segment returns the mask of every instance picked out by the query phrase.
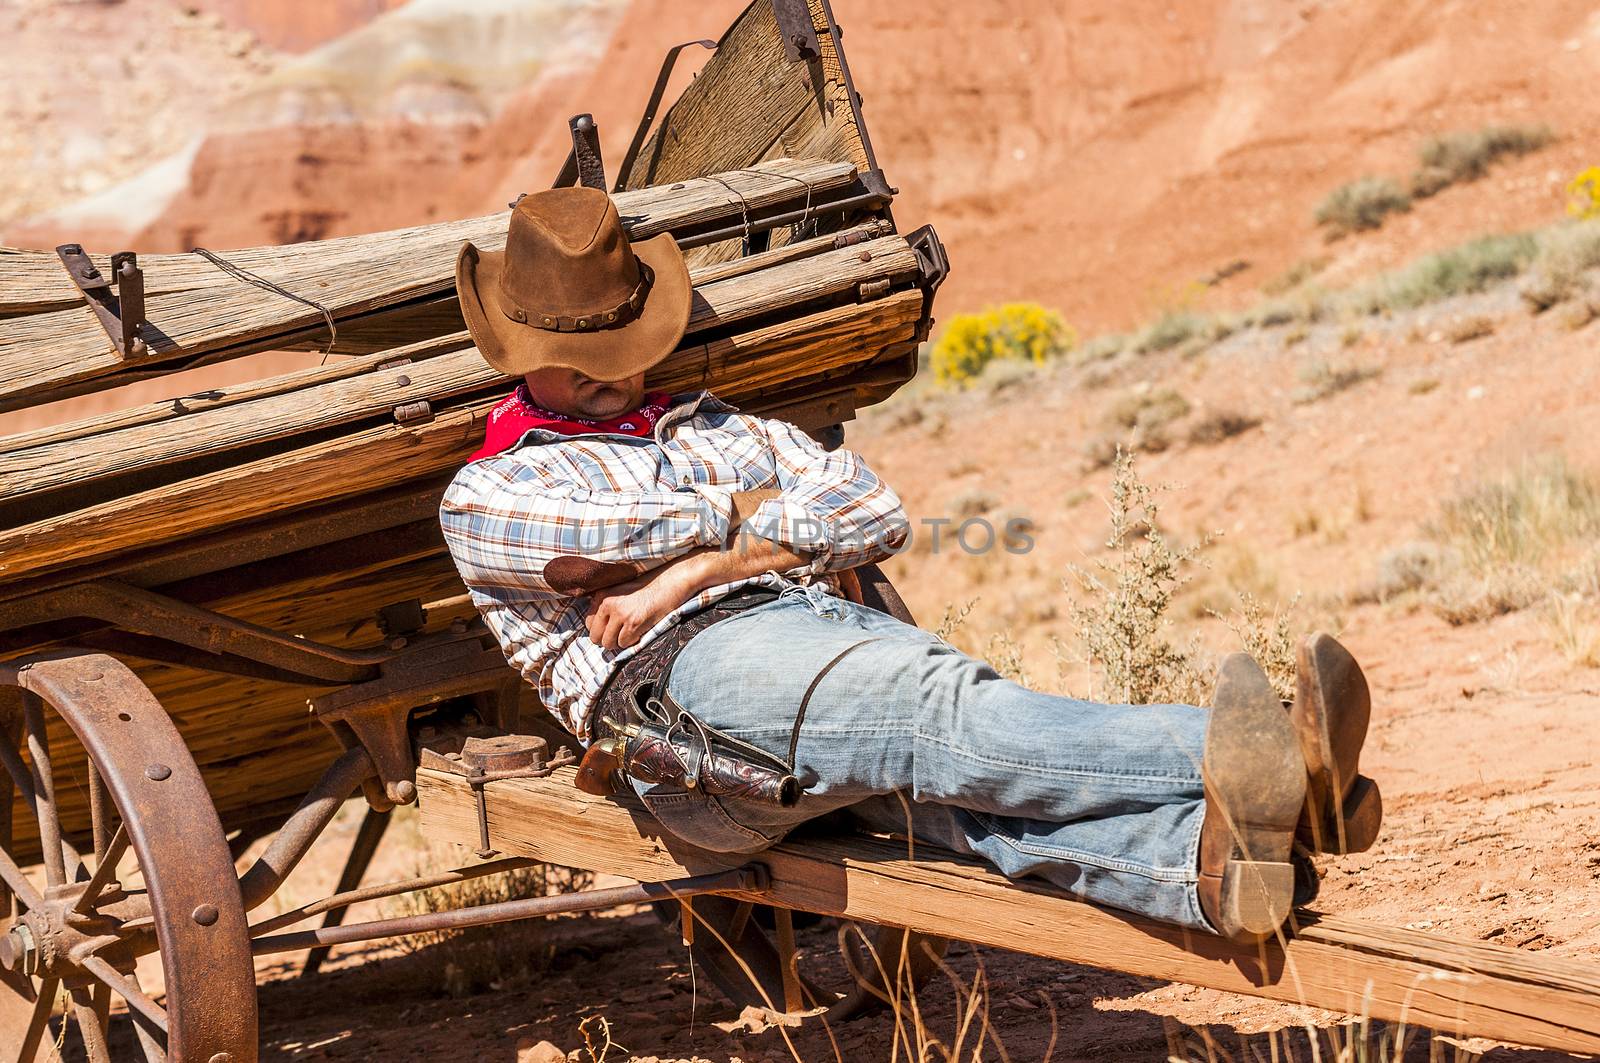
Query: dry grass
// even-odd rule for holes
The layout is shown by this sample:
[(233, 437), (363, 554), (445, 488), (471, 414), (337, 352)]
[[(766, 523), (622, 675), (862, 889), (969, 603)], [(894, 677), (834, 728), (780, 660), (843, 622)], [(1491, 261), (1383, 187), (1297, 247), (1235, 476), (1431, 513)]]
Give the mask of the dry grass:
[(1334, 240), (1356, 232), (1378, 229), (1390, 214), (1408, 212), (1411, 207), (1411, 195), (1392, 178), (1367, 176), (1338, 187), (1321, 202), (1314, 212), (1315, 223), (1325, 228), (1327, 239)]
[[(429, 932), (397, 940), (403, 951), (424, 955), (435, 967), (441, 990), (458, 999), (505, 985), (525, 982), (542, 968), (547, 957), (541, 956), (540, 931), (544, 920), (531, 920), (456, 931)], [(541, 865), (461, 882), (398, 897), (390, 903), (395, 915), (429, 914), (589, 888), (593, 881), (592, 873), (550, 865)], [(419, 861), (416, 874), (428, 874)]]
[(1291, 399), (1297, 406), (1316, 402), (1375, 378), (1383, 372), (1380, 367), (1355, 363), (1318, 359), (1305, 364), (1298, 374), (1302, 385), (1292, 393)]
[(1232, 409), (1218, 409), (1206, 413), (1189, 426), (1186, 438), (1190, 445), (1214, 445), (1235, 437), (1257, 427), (1262, 423), (1261, 418)]
[[(1592, 476), (1571, 468), (1562, 456), (1552, 455), (1527, 463), (1507, 475), (1473, 485), (1445, 503), (1424, 529), (1427, 539), (1395, 548), (1380, 559), (1375, 583), (1367, 597), (1384, 602), (1415, 593), (1450, 624), (1467, 624), (1523, 609), (1566, 595), (1575, 595), (1578, 603), (1591, 603), (1600, 597), (1600, 553), (1595, 544), (1600, 533), (1600, 485)], [(1571, 632), (1564, 641), (1580, 659), (1576, 605), (1553, 605), (1556, 629)]]
[(1554, 141), (1555, 135), (1548, 126), (1501, 126), (1491, 125), (1478, 130), (1454, 132), (1428, 138), (1419, 151), (1419, 166), (1410, 180), (1410, 195), (1418, 199), (1432, 196), (1452, 185), (1477, 180), (1485, 176), (1493, 165), (1502, 159), (1518, 157), (1541, 149)]

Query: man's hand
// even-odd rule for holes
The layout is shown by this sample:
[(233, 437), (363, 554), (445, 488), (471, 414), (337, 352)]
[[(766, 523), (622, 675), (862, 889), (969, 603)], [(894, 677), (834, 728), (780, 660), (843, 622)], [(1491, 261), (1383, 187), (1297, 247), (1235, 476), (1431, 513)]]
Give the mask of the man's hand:
[(613, 651), (634, 646), (654, 626), (705, 588), (738, 581), (770, 571), (785, 572), (808, 564), (808, 556), (778, 544), (752, 536), (738, 535), (738, 529), (764, 500), (779, 496), (777, 490), (738, 492), (733, 495), (734, 518), (731, 524), (730, 541), (725, 549), (700, 548), (665, 563), (636, 578), (592, 590), (585, 622), (591, 640), (605, 649)]
[(636, 645), (644, 634), (699, 591), (686, 577), (685, 567), (677, 563), (668, 563), (639, 578), (592, 592), (585, 621), (590, 639), (605, 649), (614, 651)]

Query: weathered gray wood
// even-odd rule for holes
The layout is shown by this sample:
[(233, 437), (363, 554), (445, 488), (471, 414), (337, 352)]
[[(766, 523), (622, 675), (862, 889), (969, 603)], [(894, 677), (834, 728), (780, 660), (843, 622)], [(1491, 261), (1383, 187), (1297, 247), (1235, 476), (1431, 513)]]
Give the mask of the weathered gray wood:
[[(389, 369), (376, 368), (390, 359), (369, 358), (354, 366), (326, 367), (291, 375), (305, 385), (285, 392), (270, 384), (255, 385), (254, 401), (230, 401), (155, 419), (151, 407), (134, 416), (134, 423), (88, 434), (81, 424), (63, 432), (45, 432), (41, 443), (0, 453), (0, 497), (16, 499), (71, 484), (81, 485), (141, 470), (374, 417), (409, 402), (447, 400), (490, 385), (501, 378), (473, 348), (439, 355), (427, 344), (423, 347), (434, 357)], [(767, 269), (739, 273), (697, 288), (689, 325), (690, 345), (694, 334), (847, 292), (866, 281), (909, 277), (916, 269), (915, 257), (902, 237), (895, 235), (774, 265)]]
[[(319, 311), (238, 279), (193, 254), (144, 258), (150, 351), (141, 357), (119, 357), (85, 304), (0, 319), (0, 403), (26, 398), (43, 402), (55, 389), (181, 355), (191, 356), (259, 342), (265, 337), (320, 327)], [(241, 268), (324, 305), (339, 319), (443, 292), (452, 287), (455, 258), (463, 239), (491, 251), (503, 247), (508, 216), (504, 212), (487, 217), (299, 245), (229, 251), (225, 257)], [(807, 186), (817, 193), (846, 184), (855, 176), (851, 164), (809, 160), (781, 160), (718, 177), (620, 193), (615, 200), (630, 238), (642, 238), (718, 219), (736, 220), (745, 211), (805, 199)], [(47, 304), (58, 300), (59, 284), (40, 280), (39, 258), (22, 267), (23, 252), (0, 256), (0, 288), (15, 305), (22, 284), (41, 284)]]
[[(669, 836), (633, 801), (592, 797), (574, 788), (570, 767), (549, 778), (494, 782), (486, 789), (491, 845), (502, 853), (653, 881), (760, 861), (772, 872), (771, 893), (743, 898), (883, 924), (1146, 976), (1426, 1027), (1457, 1036), (1479, 1036), (1570, 1051), (1600, 1052), (1600, 974), (1592, 965), (1476, 942), (1447, 939), (1333, 916), (1310, 916), (1288, 943), (1248, 947), (1085, 904), (1039, 881), (1010, 881), (977, 862), (919, 844), (912, 859), (906, 843), (862, 835), (782, 844), (755, 857), (707, 853)], [(425, 770), (418, 775), (423, 831), (431, 839), (477, 848), (476, 804), (465, 779)]]
[[(415, 427), (392, 425), (367, 429), (126, 496), (113, 494), (106, 502), (42, 518), (0, 532), (0, 582), (67, 566), (84, 566), (100, 558), (343, 497), (354, 497), (458, 466), (482, 441), (484, 415), (500, 396), (496, 393), (442, 408), (434, 422)], [(868, 304), (840, 307), (679, 350), (646, 380), (669, 392), (710, 385), (734, 399), (803, 375), (872, 359), (890, 344), (908, 341), (921, 310), (922, 294), (909, 291)], [(449, 381), (475, 380), (491, 384), (499, 379), (470, 351), (433, 358), (410, 369)], [(404, 369), (373, 375), (381, 387), (404, 390), (397, 382)], [(323, 385), (336, 390), (367, 382), (360, 377)], [(299, 395), (261, 403), (300, 402)], [(215, 423), (210, 434), (195, 442), (218, 439)], [(233, 406), (214, 415), (230, 416), (240, 408)]]

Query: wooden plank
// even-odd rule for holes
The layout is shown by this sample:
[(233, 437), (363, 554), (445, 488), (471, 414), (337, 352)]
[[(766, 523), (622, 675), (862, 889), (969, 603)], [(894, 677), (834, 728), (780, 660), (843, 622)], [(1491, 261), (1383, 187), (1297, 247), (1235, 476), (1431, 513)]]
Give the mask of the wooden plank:
[[(162, 415), (147, 406), (122, 428), (123, 415), (112, 415), (113, 429), (88, 435), (83, 422), (59, 432), (44, 431), (45, 442), (0, 452), (0, 497), (13, 501), (69, 485), (75, 487), (173, 463), (369, 419), (408, 403), (451, 399), (495, 384), (504, 378), (471, 347), (442, 354), (424, 345), (436, 357), (381, 370), (388, 358), (367, 358), (353, 365), (303, 371), (290, 377), (309, 385), (286, 391), (273, 382), (239, 388), (255, 401), (202, 402), (196, 410), (174, 401)], [(696, 289), (688, 330), (690, 337), (781, 309), (791, 309), (852, 290), (870, 280), (907, 277), (916, 271), (916, 258), (904, 238), (896, 235), (775, 265), (768, 269), (734, 275)], [(703, 360), (702, 344), (675, 353), (674, 364)], [(449, 346), (463, 347), (457, 338)]]
[[(338, 498), (360, 495), (459, 466), (481, 442), (484, 416), (500, 396), (492, 395), (439, 411), (436, 420), (423, 426), (379, 426), (65, 513), (39, 518), (0, 533), (0, 580), (90, 563), (103, 558)], [(845, 306), (678, 351), (647, 380), (654, 386), (670, 392), (711, 385), (732, 400), (794, 377), (871, 359), (892, 343), (908, 339), (921, 308), (921, 292), (908, 292), (860, 306)], [(422, 365), (459, 357), (447, 354)]]
[(662, 118), (640, 152), (625, 182), (629, 190), (738, 169), (760, 158), (803, 109), (819, 107), (806, 63), (790, 64), (785, 58), (771, 5), (765, 0), (755, 0), (723, 35), (715, 55)]
[[(0, 400), (44, 401), (55, 389), (183, 355), (192, 356), (321, 326), (321, 312), (236, 278), (195, 255), (164, 255), (144, 259), (151, 352), (126, 359), (113, 351), (93, 314), (81, 303), (69, 308), (0, 319)], [(229, 251), (225, 257), (238, 267), (329, 307), (337, 319), (447, 291), (452, 286), (455, 257), (463, 239), (491, 251), (504, 246), (507, 213), (487, 217), (299, 245)], [(615, 200), (630, 238), (642, 238), (719, 219), (737, 220), (746, 210), (804, 200), (807, 187), (821, 191), (846, 185), (855, 175), (851, 164), (811, 160), (781, 160), (720, 177), (619, 193)], [(16, 303), (18, 283), (4, 272), (16, 256), (0, 256), (0, 287)]]
[[(1452, 940), (1329, 916), (1310, 917), (1286, 946), (1246, 947), (1083, 903), (1041, 882), (1008, 880), (977, 862), (919, 845), (911, 859), (905, 843), (865, 835), (781, 844), (754, 857), (707, 853), (670, 837), (634, 802), (585, 795), (571, 784), (574, 769), (563, 769), (548, 779), (495, 782), (487, 788), (491, 845), (502, 853), (648, 880), (707, 872), (758, 860), (772, 871), (771, 893), (744, 898), (910, 929), (1128, 973), (1428, 1027), (1457, 1036), (1477, 1036), (1569, 1051), (1600, 1052), (1600, 974), (1590, 965), (1478, 942)], [(418, 779), (423, 829), (428, 838), (477, 848), (477, 825), (472, 791), (461, 778), (423, 770)]]

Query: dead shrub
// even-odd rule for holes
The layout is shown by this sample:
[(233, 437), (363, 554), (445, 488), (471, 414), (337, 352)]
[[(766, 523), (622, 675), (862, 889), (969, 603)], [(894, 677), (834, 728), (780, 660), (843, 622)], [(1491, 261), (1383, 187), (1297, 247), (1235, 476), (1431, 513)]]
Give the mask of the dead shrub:
[(1333, 240), (1356, 232), (1378, 229), (1390, 213), (1405, 213), (1411, 209), (1411, 195), (1390, 177), (1366, 176), (1341, 186), (1328, 195), (1314, 211), (1314, 221), (1325, 228), (1328, 239)]
[(1137, 477), (1133, 456), (1123, 453), (1115, 458), (1110, 507), (1111, 529), (1105, 544), (1111, 558), (1095, 560), (1091, 569), (1074, 566), (1063, 585), (1069, 597), (1068, 610), (1083, 652), (1102, 677), (1101, 699), (1136, 704), (1163, 703), (1202, 704), (1209, 685), (1198, 666), (1199, 651), (1194, 641), (1180, 648), (1171, 641), (1171, 608), (1177, 592), (1192, 579), (1191, 570), (1210, 537), (1184, 548), (1174, 546), (1160, 529), (1157, 491)]
[[(466, 997), (502, 984), (522, 982), (542, 968), (545, 958), (540, 956), (541, 919), (499, 925), (419, 934), (396, 940), (405, 952), (426, 956), (436, 971), (441, 989), (452, 997)], [(594, 876), (590, 872), (551, 865), (538, 865), (398, 896), (390, 904), (397, 915), (429, 914), (589, 888)], [(419, 867), (418, 875), (428, 874)]]
[(1299, 374), (1302, 385), (1290, 397), (1297, 406), (1314, 403), (1381, 375), (1381, 367), (1342, 362), (1335, 362), (1319, 359), (1304, 365)]
[(1493, 335), (1496, 327), (1491, 319), (1482, 315), (1475, 315), (1453, 321), (1445, 330), (1446, 336), (1454, 345)]
[(1295, 695), (1297, 671), (1296, 651), (1298, 642), (1293, 615), (1300, 601), (1298, 594), (1286, 606), (1273, 608), (1270, 612), (1262, 601), (1248, 591), (1239, 591), (1238, 604), (1228, 615), (1214, 613), (1238, 639), (1243, 650), (1256, 660), (1282, 700), (1292, 701)]
[(1501, 478), (1478, 483), (1441, 505), (1438, 515), (1424, 527), (1429, 541), (1398, 547), (1381, 558), (1372, 596), (1381, 601), (1412, 592), (1422, 593), (1437, 615), (1454, 625), (1477, 622), (1527, 608), (1564, 592), (1592, 598), (1597, 592), (1594, 542), (1600, 534), (1600, 482), (1571, 468), (1562, 456), (1552, 455), (1528, 463)]
[(1261, 418), (1232, 409), (1219, 409), (1208, 412), (1190, 425), (1187, 434), (1188, 443), (1195, 446), (1214, 445), (1235, 437), (1257, 427), (1262, 423)]

